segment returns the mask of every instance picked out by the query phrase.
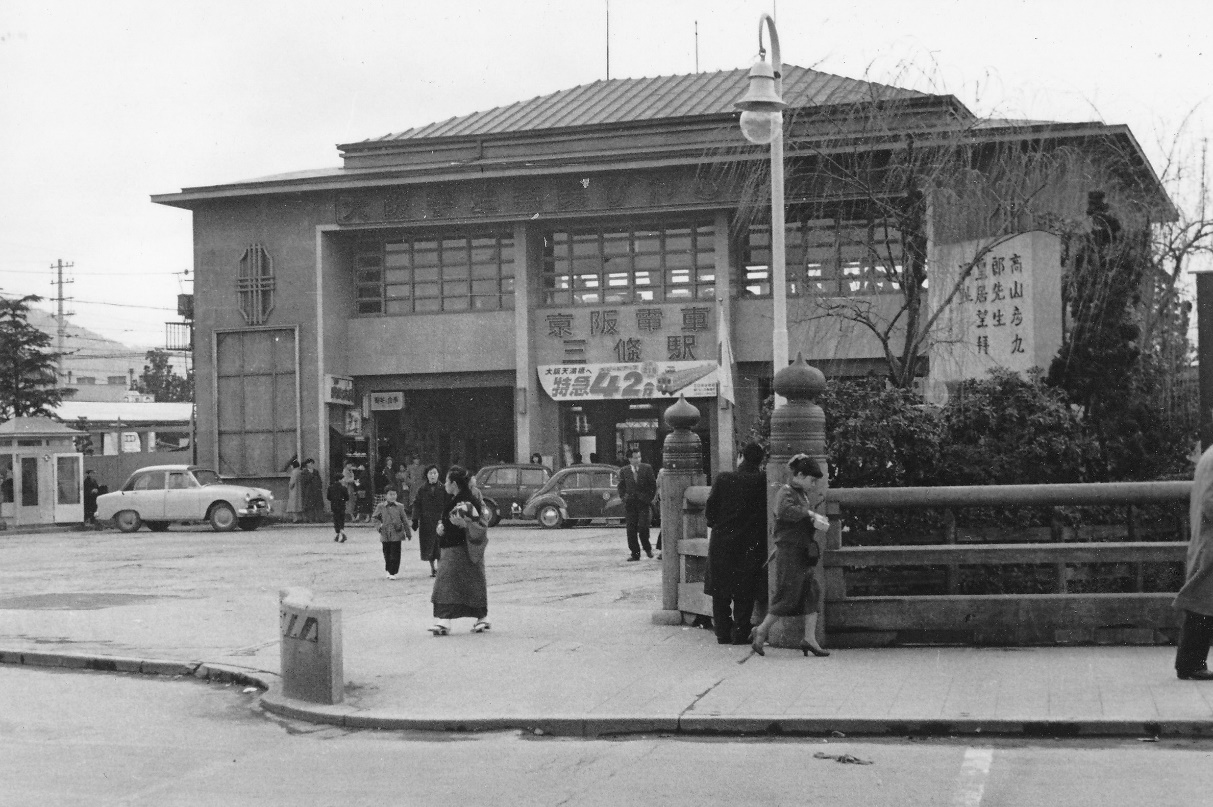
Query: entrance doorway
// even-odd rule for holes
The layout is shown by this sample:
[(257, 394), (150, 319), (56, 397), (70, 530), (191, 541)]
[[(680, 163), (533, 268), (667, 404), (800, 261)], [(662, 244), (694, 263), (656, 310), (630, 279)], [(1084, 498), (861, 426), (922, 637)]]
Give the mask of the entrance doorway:
[[(620, 466), (626, 462), (631, 448), (640, 448), (642, 460), (657, 469), (661, 467), (663, 442), (670, 430), (665, 425), (664, 412), (676, 401), (664, 398), (638, 403), (614, 400), (560, 403), (560, 422), (563, 465), (597, 462)], [(711, 407), (715, 405), (715, 399), (696, 399), (691, 401), (703, 414), (696, 432), (701, 438), (705, 473), (710, 475), (712, 435)]]

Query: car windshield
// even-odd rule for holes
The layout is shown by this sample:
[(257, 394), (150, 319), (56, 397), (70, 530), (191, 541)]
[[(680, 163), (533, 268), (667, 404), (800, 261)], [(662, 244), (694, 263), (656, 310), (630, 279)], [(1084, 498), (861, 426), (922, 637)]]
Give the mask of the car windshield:
[(196, 469), (193, 473), (199, 484), (204, 486), (211, 485), (216, 485), (222, 483), (217, 473), (208, 469)]

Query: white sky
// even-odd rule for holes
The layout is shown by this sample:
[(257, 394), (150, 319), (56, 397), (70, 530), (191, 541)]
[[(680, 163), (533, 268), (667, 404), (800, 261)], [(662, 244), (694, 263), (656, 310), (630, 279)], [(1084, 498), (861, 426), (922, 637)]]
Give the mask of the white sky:
[[(110, 0), (4, 0), (0, 5), (0, 292), (53, 295), (50, 266), (57, 258), (72, 262), (74, 322), (130, 344), (159, 345), (192, 261), (190, 213), (149, 203), (150, 194), (288, 171), (338, 165), (336, 146), (606, 78), (605, 0), (385, 0), (381, 2), (293, 0)], [(1206, 0), (857, 0), (830, 2), (751, 0), (610, 0), (610, 71), (615, 78), (694, 72), (696, 20), (700, 71), (747, 67), (757, 50), (757, 15), (775, 7), (785, 63), (956, 95), (977, 114), (1128, 124), (1160, 171), (1163, 149), (1190, 110), (1189, 144), (1213, 134), (1213, 2)]]

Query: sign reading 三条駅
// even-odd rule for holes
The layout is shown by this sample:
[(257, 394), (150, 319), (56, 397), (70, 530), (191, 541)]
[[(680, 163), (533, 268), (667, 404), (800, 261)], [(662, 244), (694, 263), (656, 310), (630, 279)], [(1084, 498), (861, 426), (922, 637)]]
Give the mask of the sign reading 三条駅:
[(540, 384), (548, 395), (555, 401), (574, 401), (645, 398), (675, 398), (681, 395), (690, 398), (716, 397), (718, 387), (718, 362), (678, 361), (625, 363), (545, 365), (537, 367)]

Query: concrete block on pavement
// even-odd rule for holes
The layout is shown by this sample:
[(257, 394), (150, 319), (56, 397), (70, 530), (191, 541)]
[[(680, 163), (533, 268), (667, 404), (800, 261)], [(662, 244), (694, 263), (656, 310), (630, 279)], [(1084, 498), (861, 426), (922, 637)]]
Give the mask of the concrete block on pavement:
[(279, 599), (282, 692), (286, 697), (323, 704), (335, 704), (342, 702), (344, 691), (341, 608), (313, 603), (311, 591), (300, 588), (281, 589)]

